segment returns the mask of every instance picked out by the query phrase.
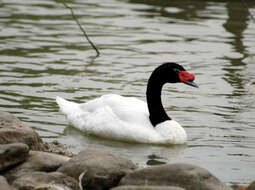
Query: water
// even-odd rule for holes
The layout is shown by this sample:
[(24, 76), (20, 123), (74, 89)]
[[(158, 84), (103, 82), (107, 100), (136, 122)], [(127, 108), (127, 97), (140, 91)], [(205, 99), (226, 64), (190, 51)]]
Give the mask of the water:
[[(246, 4), (235, 1), (194, 1), (190, 0), (176, 1), (150, 0), (110, 0), (106, 1), (94, 0), (76, 0), (69, 4), (101, 53), (100, 57), (95, 57), (95, 52), (89, 45), (68, 11), (61, 3), (45, 0), (22, 1), (18, 0), (1, 0), (0, 8), (0, 110), (12, 113), (19, 117), (25, 124), (34, 128), (45, 141), (57, 140), (69, 146), (72, 151), (77, 152), (87, 147), (98, 147), (106, 149), (129, 158), (139, 165), (182, 162), (195, 164), (206, 168), (227, 184), (237, 183), (246, 184), (255, 179), (254, 167), (255, 163), (255, 139), (254, 134), (255, 96), (255, 40), (254, 36), (255, 22), (251, 19), (247, 7), (251, 14), (255, 15), (255, 2), (246, 0)], [(161, 63), (167, 61), (174, 61), (180, 63), (188, 70), (196, 75), (196, 81), (200, 86), (199, 90), (185, 85), (167, 85), (164, 89), (162, 98), (168, 114), (184, 126), (189, 136), (187, 145), (170, 147), (123, 143), (87, 136), (68, 125), (63, 115), (59, 111), (54, 99), (58, 95), (77, 102), (87, 101), (107, 93), (115, 93), (128, 96), (133, 96), (145, 100), (146, 83), (151, 71)]]

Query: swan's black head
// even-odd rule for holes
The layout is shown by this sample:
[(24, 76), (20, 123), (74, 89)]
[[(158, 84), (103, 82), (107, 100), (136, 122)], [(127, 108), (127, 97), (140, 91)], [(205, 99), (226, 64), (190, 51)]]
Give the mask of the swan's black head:
[(158, 70), (160, 74), (160, 78), (164, 81), (170, 83), (176, 83), (180, 82), (194, 87), (198, 87), (198, 85), (194, 82), (195, 76), (184, 69), (184, 67), (176, 63), (170, 62), (168, 62), (161, 65), (157, 68), (156, 68), (154, 72), (158, 72)]
[(164, 109), (161, 100), (161, 92), (162, 88), (165, 83), (176, 83), (181, 82), (189, 85), (194, 87), (198, 87), (198, 86), (194, 81), (195, 78), (194, 75), (186, 71), (181, 65), (174, 63), (172, 63), (168, 62), (161, 65), (154, 70), (151, 75), (148, 81), (148, 83), (146, 95), (148, 107), (150, 115), (149, 118), (151, 122), (152, 125), (154, 126), (167, 120), (171, 120), (171, 119), (167, 114)]

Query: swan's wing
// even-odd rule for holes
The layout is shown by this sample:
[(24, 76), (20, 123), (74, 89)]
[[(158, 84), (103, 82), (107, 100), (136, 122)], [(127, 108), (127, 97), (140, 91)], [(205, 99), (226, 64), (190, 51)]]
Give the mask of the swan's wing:
[(112, 95), (106, 95), (83, 104), (79, 104), (71, 102), (57, 96), (57, 102), (60, 106), (60, 110), (65, 114), (68, 120), (72, 125), (81, 130), (89, 134), (93, 134), (99, 136), (107, 138), (125, 141), (131, 141), (147, 143), (155, 143), (159, 142), (161, 138), (159, 134), (155, 130), (151, 124), (149, 120), (149, 115), (147, 105), (146, 103), (140, 100), (135, 98), (125, 97), (120, 96), (111, 94)]
[(107, 107), (107, 109), (111, 109), (112, 113), (120, 120), (131, 124), (135, 123), (136, 124), (148, 125), (149, 119), (149, 114), (148, 110), (147, 105), (145, 102), (133, 97), (124, 97), (119, 95), (113, 94), (107, 94), (109, 95), (104, 95), (99, 98), (93, 100), (86, 103), (82, 104), (81, 105), (82, 110), (92, 113), (96, 112), (101, 109), (105, 107)]

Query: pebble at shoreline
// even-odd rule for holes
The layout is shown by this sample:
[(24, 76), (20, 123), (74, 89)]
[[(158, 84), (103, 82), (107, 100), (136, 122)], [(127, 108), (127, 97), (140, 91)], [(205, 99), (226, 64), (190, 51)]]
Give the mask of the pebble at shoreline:
[(57, 142), (48, 143), (44, 143), (37, 133), (31, 128), (26, 126), (17, 118), (13, 115), (6, 112), (0, 112), (0, 190), (81, 190), (82, 188), (88, 190), (169, 190), (255, 190), (255, 180), (251, 185), (242, 187), (238, 186), (229, 187), (222, 182), (205, 169), (197, 166), (183, 163), (169, 164), (144, 168), (138, 168), (132, 161), (112, 153), (106, 150), (90, 148), (86, 149), (75, 155), (67, 150), (64, 146)]

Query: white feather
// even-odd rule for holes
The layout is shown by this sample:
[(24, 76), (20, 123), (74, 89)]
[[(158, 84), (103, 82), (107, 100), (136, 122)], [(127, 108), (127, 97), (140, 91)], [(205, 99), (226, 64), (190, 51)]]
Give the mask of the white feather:
[(157, 144), (182, 144), (186, 142), (187, 138), (185, 130), (174, 120), (169, 120), (159, 124), (154, 128), (150, 122), (148, 109), (146, 103), (136, 98), (122, 96), (114, 94), (109, 94), (82, 104), (79, 104), (68, 101), (60, 97), (56, 99), (61, 111), (65, 114), (70, 123), (77, 128), (87, 133), (106, 138), (124, 141)]

